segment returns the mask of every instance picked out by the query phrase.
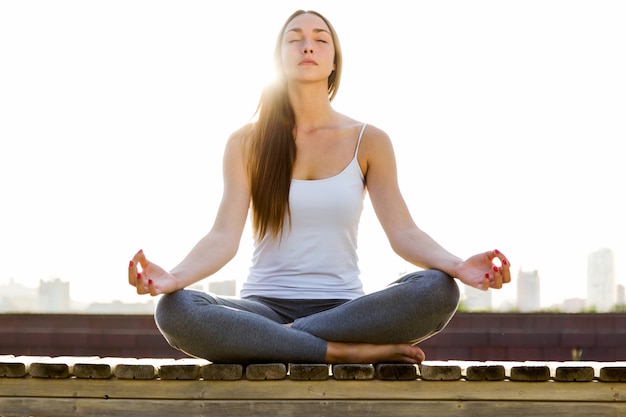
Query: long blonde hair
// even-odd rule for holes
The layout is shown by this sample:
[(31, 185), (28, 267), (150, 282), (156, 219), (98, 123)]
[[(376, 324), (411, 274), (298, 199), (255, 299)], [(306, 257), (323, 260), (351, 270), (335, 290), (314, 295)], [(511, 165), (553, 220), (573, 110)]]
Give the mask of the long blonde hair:
[(333, 100), (338, 90), (342, 67), (342, 54), (338, 38), (334, 29), (328, 20), (317, 12), (298, 10), (287, 19), (279, 34), (274, 51), (274, 63), (276, 67), (277, 79), (266, 87), (261, 95), (256, 112), (257, 120), (252, 131), (249, 150), (248, 173), (250, 181), (253, 213), (253, 227), (258, 240), (262, 239), (269, 231), (276, 238), (283, 232), (286, 215), (290, 216), (289, 205), (289, 194), (296, 152), (294, 133), (295, 127), (295, 116), (287, 95), (287, 81), (282, 68), (281, 54), (283, 37), (288, 24), (296, 17), (305, 13), (315, 14), (325, 22), (330, 30), (335, 49), (334, 68), (328, 79), (328, 91), (329, 101)]

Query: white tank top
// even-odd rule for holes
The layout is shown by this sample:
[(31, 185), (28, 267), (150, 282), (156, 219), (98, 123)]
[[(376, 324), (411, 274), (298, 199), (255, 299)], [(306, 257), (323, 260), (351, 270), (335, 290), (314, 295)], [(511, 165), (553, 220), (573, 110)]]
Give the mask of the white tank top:
[(291, 229), (287, 218), (282, 238), (275, 238), (268, 234), (260, 241), (256, 243), (249, 275), (241, 290), (241, 297), (253, 295), (276, 298), (301, 299), (352, 299), (364, 294), (359, 275), (357, 248), (358, 227), (362, 211), (365, 192), (365, 180), (357, 158), (358, 150), (366, 124), (362, 126), (353, 159), (340, 173), (332, 177), (318, 180), (292, 180), (289, 198), (291, 217)]

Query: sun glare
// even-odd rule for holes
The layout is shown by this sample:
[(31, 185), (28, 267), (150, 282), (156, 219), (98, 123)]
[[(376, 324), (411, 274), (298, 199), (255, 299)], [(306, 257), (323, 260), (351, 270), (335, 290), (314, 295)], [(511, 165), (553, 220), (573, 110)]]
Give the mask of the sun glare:
[[(510, 257), (515, 275), (521, 267), (540, 270), (545, 304), (586, 295), (586, 255), (604, 245), (616, 252), (618, 281), (625, 283), (626, 209), (619, 181), (626, 176), (620, 144), (626, 136), (626, 95), (625, 4), (619, 1), (469, 2), (358, 2), (330, 2), (258, 2), (237, 0), (225, 2), (0, 2), (0, 118), (0, 170), (3, 207), (0, 219), (0, 284), (12, 278), (29, 286), (54, 277), (71, 282), (72, 297), (86, 301), (139, 300), (125, 282), (124, 269), (129, 257), (141, 247), (166, 268), (172, 268), (211, 226), (221, 193), (222, 150), (230, 134), (253, 117), (262, 88), (275, 78), (272, 57), (276, 37), (284, 20), (297, 8), (312, 8), (327, 16), (339, 34), (344, 55), (344, 71), (334, 108), (386, 131), (394, 143), (402, 192), (417, 223), (453, 252), (463, 257), (498, 247)], [(392, 253), (370, 207), (366, 208), (360, 232), (360, 258), (366, 289), (386, 285), (410, 266)], [(245, 280), (250, 256), (250, 234), (246, 230), (237, 259), (213, 278)], [(500, 302), (516, 298), (514, 288), (497, 293)]]

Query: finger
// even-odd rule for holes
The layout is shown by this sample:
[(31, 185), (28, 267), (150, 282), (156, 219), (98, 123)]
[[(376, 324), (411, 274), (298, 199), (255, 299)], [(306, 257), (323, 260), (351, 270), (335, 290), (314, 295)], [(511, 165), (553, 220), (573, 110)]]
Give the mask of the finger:
[(147, 261), (144, 254), (142, 250), (139, 250), (133, 257), (131, 261), (129, 262), (128, 275), (129, 284), (137, 287), (137, 292), (141, 294), (146, 292), (140, 292), (141, 290), (139, 287), (140, 281), (137, 279), (141, 276), (138, 269), (138, 266), (141, 265), (142, 269), (145, 269), (147, 265)]
[(500, 271), (502, 275), (502, 282), (504, 283), (508, 283), (511, 281), (510, 268), (510, 263), (509, 261), (504, 254), (499, 251), (500, 250), (494, 249), (493, 254), (499, 259), (501, 264)]
[(486, 273), (484, 276), (483, 281), (482, 283), (477, 285), (477, 287), (479, 290), (486, 291), (489, 289), (490, 285), (490, 274)]
[(149, 291), (150, 295), (155, 296), (158, 294), (154, 283), (152, 279), (148, 279), (148, 293)]
[(129, 262), (128, 271), (128, 281), (130, 285), (134, 286), (136, 285), (137, 271), (136, 263), (132, 260)]
[(502, 279), (503, 283), (507, 283), (511, 282), (510, 265), (506, 259), (502, 261), (503, 265), (500, 269), (502, 275)]
[(495, 258), (499, 259), (500, 263), (503, 267), (505, 265), (509, 265), (509, 263), (507, 257), (501, 252), (497, 249), (495, 249), (492, 251), (487, 252), (488, 255), (491, 260), (495, 259)]
[(493, 279), (491, 283), (491, 287), (497, 289), (498, 289), (502, 288), (503, 282), (502, 275), (499, 268), (497, 266), (493, 266)]
[[(491, 285), (495, 288), (501, 288), (503, 283), (504, 284), (511, 282), (510, 267), (510, 263), (504, 254), (495, 248), (493, 251), (486, 252), (492, 261), (497, 258), (500, 262), (500, 266), (494, 265), (494, 271), (495, 272), (499, 272), (499, 278), (494, 274), (494, 279)], [(499, 271), (495, 271), (496, 267)], [(496, 278), (498, 281), (502, 282), (496, 282)]]
[(142, 265), (140, 266), (144, 269), (148, 266), (149, 262), (146, 257), (143, 251), (144, 250), (139, 250), (135, 255), (132, 260), (137, 264)]
[(146, 294), (149, 292), (148, 286), (146, 281), (147, 281), (146, 277), (141, 273), (137, 273), (136, 285), (135, 285), (137, 293), (141, 295)]
[(502, 279), (503, 283), (509, 283), (511, 282), (511, 278), (510, 271), (507, 267), (506, 269), (502, 271), (503, 278)]
[(502, 262), (502, 266), (501, 270), (503, 274), (503, 283), (507, 283), (511, 281), (510, 268), (510, 262), (506, 258), (501, 261)]

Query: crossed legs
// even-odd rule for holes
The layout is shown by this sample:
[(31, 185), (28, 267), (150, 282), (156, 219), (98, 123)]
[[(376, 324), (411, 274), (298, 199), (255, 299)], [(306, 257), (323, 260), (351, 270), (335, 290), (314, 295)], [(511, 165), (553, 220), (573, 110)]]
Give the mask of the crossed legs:
[(454, 314), (459, 300), (459, 290), (453, 279), (440, 271), (431, 270), (417, 272), (405, 276), (383, 290), (363, 296), (325, 311), (296, 319), (293, 323), (288, 323), (272, 309), (256, 301), (246, 300), (231, 300), (212, 296), (201, 292), (184, 290), (163, 296), (158, 304), (155, 317), (158, 327), (171, 345), (193, 356), (205, 358), (214, 362), (249, 363), (258, 362), (329, 363), (361, 363), (398, 362), (417, 363), (424, 359), (424, 353), (415, 344), (441, 331)]

